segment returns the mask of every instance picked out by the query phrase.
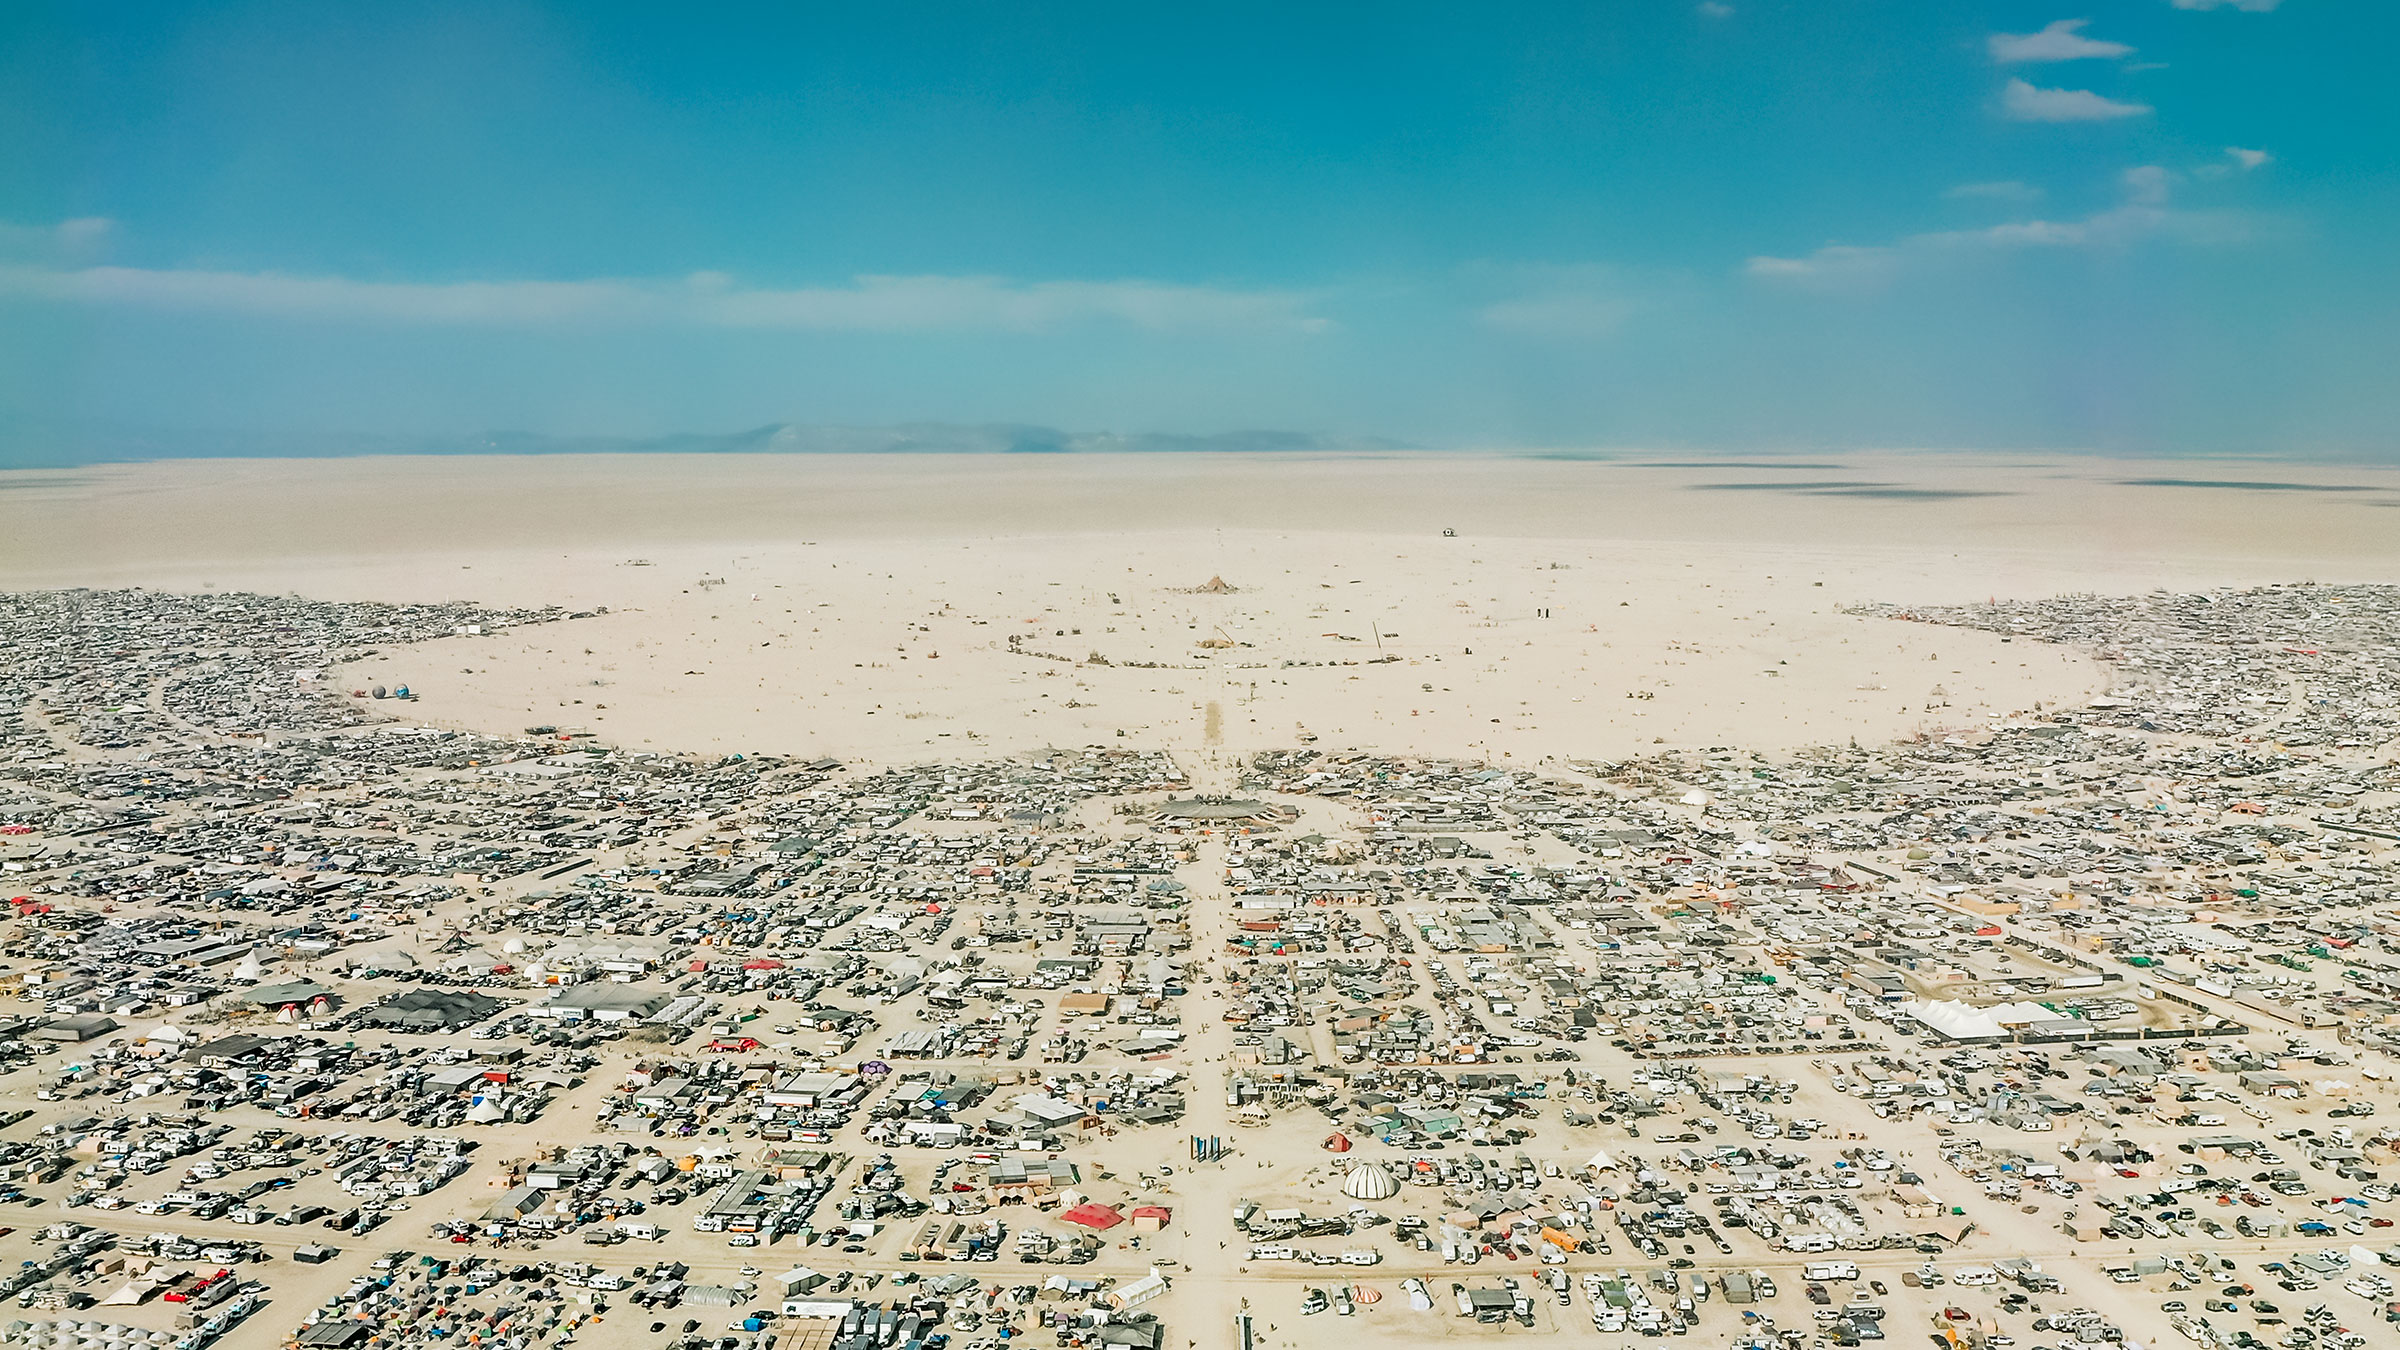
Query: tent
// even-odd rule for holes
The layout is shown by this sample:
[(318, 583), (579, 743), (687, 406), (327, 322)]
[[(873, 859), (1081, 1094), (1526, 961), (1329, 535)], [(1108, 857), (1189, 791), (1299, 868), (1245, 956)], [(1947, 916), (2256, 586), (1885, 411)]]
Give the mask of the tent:
[(1344, 1196), (1360, 1200), (1384, 1200), (1396, 1195), (1400, 1188), (1399, 1183), (1388, 1170), (1378, 1163), (1371, 1162), (1351, 1170), (1342, 1185)]
[(1112, 1309), (1123, 1311), (1147, 1302), (1167, 1292), (1169, 1287), (1167, 1280), (1153, 1267), (1145, 1276), (1118, 1286), (1105, 1296)]
[(1979, 1008), (1960, 1002), (1945, 1001), (1913, 1001), (1903, 1004), (1900, 1011), (1944, 1036), (1953, 1040), (1998, 1039), (2007, 1035), (2010, 1028), (2055, 1018), (2055, 1012), (2039, 1004), (2018, 1002)]
[(378, 943), (339, 953), (336, 961), (354, 974), (362, 970), (401, 971), (418, 969), (422, 963), (407, 949), (391, 943)]
[(1113, 1207), (1087, 1202), (1066, 1210), (1060, 1217), (1065, 1221), (1097, 1231), (1105, 1231), (1124, 1222), (1124, 1216)]
[(1348, 1152), (1352, 1146), (1352, 1142), (1347, 1135), (1337, 1131), (1327, 1137), (1322, 1143), (1322, 1147), (1327, 1151), (1340, 1152)]

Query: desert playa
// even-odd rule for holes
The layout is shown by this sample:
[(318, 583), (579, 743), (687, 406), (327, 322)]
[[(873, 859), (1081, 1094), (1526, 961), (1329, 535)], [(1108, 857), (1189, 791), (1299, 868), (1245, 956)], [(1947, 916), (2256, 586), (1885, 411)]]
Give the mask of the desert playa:
[(2088, 462), (1028, 459), (547, 459), (136, 466), (8, 479), (0, 605), (0, 1055), (12, 1224), (0, 1223), (1, 1338), (72, 1350), (294, 1340), (313, 1349), (681, 1345), (684, 1350), (998, 1350), (1026, 1335), (1088, 1350), (1292, 1350), (1327, 1332), (1376, 1347), (1558, 1335), (1619, 1348), (1670, 1335), (1758, 1350), (1929, 1334), (1948, 1346), (2103, 1345), (2308, 1323), (2341, 1350), (2394, 1294), (2400, 1011), (2400, 711), (2388, 476)]
[(188, 462), (0, 473), (0, 583), (12, 588), (126, 585), (364, 599), (565, 606), (593, 617), (508, 638), (468, 635), (383, 654), (336, 674), (344, 684), (410, 685), (423, 722), (502, 733), (554, 724), (653, 749), (821, 754), (895, 763), (1091, 743), (1241, 751), (1298, 744), (1538, 762), (1727, 743), (1763, 749), (1944, 731), (2093, 695), (2110, 673), (2072, 651), (1846, 613), (1844, 608), (2303, 580), (2384, 580), (2400, 569), (2400, 474), (2386, 469), (1912, 455), (1725, 459), (1395, 455), (1365, 456), (576, 456)]

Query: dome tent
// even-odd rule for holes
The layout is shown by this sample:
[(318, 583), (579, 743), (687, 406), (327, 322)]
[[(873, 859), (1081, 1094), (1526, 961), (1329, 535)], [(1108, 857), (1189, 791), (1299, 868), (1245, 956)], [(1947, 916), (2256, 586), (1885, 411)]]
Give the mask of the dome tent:
[(1383, 1200), (1396, 1195), (1400, 1188), (1398, 1182), (1387, 1169), (1378, 1163), (1369, 1163), (1351, 1170), (1342, 1185), (1343, 1194), (1349, 1198), (1361, 1200)]

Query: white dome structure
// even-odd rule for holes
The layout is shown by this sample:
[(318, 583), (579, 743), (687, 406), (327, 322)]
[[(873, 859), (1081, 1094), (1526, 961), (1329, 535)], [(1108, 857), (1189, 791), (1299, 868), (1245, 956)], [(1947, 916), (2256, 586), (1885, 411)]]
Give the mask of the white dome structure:
[(1351, 1170), (1342, 1185), (1343, 1194), (1352, 1199), (1373, 1201), (1387, 1199), (1397, 1194), (1400, 1188), (1399, 1183), (1385, 1167), (1377, 1163), (1366, 1163)]

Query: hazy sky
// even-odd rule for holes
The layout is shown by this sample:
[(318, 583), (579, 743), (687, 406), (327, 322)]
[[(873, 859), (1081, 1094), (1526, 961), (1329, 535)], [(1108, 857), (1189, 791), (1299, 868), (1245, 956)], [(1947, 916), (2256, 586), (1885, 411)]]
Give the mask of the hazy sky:
[(1856, 444), (2393, 454), (2400, 417), (2400, 124), (2387, 83), (2400, 8), (2377, 0), (2085, 0), (2071, 5), (1842, 0), (1466, 5), (639, 5), (19, 4), (0, 7), (0, 416), (22, 446), (90, 423), (245, 431), (648, 433), (794, 422), (1017, 421), (1134, 431), (1276, 427), (1427, 442), (1756, 448)]

